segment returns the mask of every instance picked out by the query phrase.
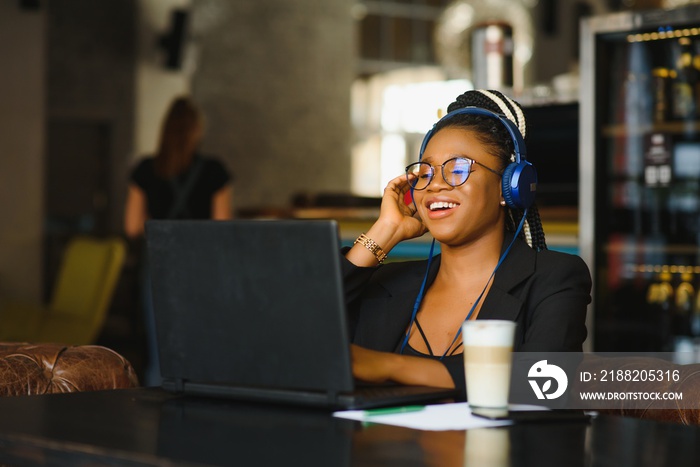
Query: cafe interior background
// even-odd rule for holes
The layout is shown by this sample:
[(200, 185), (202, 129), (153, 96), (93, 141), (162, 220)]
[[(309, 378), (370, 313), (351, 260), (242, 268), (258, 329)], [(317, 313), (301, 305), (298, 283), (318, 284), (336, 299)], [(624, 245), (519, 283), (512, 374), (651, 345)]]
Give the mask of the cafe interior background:
[[(539, 203), (551, 248), (579, 253), (579, 130), (581, 101), (595, 97), (581, 93), (580, 52), (581, 18), (612, 13), (676, 7), (690, 2), (679, 0), (375, 0), (8, 0), (0, 3), (0, 187), (0, 296), (36, 301), (48, 299), (67, 240), (76, 235), (121, 236), (123, 209), (129, 170), (140, 157), (154, 151), (162, 117), (173, 96), (190, 93), (201, 106), (208, 122), (202, 151), (218, 156), (235, 175), (234, 204), (237, 218), (332, 217), (339, 219), (343, 240), (353, 238), (375, 217), (383, 186), (415, 158), (423, 135), (455, 96), (477, 85), (502, 88), (526, 106), (530, 120), (529, 155), (540, 175)], [(144, 350), (135, 253), (129, 251), (98, 342), (123, 353), (140, 370)], [(485, 21), (513, 27), (497, 29), (512, 38), (513, 49), (495, 58), (513, 67), (513, 77), (492, 84), (493, 76), (478, 75), (487, 58), (471, 51), (470, 44)], [(409, 258), (427, 254), (425, 238), (405, 247), (396, 256)]]

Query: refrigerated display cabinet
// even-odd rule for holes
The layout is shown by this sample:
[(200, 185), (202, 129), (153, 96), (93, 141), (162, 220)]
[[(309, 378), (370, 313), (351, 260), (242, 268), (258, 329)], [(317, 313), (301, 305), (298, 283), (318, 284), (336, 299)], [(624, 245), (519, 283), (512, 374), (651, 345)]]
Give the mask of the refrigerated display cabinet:
[(635, 11), (593, 17), (583, 20), (581, 30), (581, 62), (579, 176), (579, 252), (591, 269), (593, 280), (593, 299), (588, 317), (591, 334), (586, 344), (590, 351), (658, 351), (695, 350), (700, 358), (700, 7), (696, 4), (672, 10)]

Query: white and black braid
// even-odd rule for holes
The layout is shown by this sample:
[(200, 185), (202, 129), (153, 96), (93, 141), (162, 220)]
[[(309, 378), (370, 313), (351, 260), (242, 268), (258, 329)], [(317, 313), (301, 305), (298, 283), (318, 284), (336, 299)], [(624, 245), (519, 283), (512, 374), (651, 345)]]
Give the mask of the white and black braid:
[(527, 131), (525, 118), (521, 108), (517, 103), (501, 93), (497, 91), (477, 90), (492, 100), (500, 109), (500, 113), (504, 115), (517, 126), (523, 138), (527, 136)]

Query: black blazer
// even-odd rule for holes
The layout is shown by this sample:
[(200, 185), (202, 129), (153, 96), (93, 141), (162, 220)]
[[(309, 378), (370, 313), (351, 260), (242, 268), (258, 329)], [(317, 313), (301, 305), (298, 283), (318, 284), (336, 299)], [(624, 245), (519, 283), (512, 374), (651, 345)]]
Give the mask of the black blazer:
[[(496, 274), (492, 285), (484, 300), (477, 319), (502, 319), (517, 322), (514, 351), (531, 352), (581, 352), (587, 333), (585, 323), (587, 306), (590, 302), (591, 278), (587, 265), (579, 256), (548, 250), (535, 252), (523, 240), (517, 239)], [(427, 260), (389, 263), (373, 268), (359, 268), (343, 258), (343, 270), (352, 342), (361, 346), (379, 351), (394, 352), (404, 335), (410, 320), (414, 304), (426, 271)], [(451, 359), (446, 365), (457, 388), (465, 388), (463, 362), (459, 359)], [(440, 265), (440, 254), (433, 259), (428, 278), (428, 286), (434, 281)], [(513, 238), (507, 233), (504, 243), (503, 251)]]

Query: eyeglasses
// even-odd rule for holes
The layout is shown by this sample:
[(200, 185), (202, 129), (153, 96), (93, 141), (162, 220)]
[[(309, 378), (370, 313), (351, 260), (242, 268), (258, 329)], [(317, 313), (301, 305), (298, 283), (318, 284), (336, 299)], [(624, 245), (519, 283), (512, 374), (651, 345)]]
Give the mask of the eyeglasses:
[[(473, 164), (477, 164), (481, 166), (500, 177), (501, 174), (479, 162), (474, 160), (462, 157), (456, 157), (446, 161), (440, 166), (443, 178), (447, 184), (453, 187), (457, 187), (464, 184), (473, 170)], [(415, 190), (421, 190), (426, 189), (433, 179), (435, 175), (435, 168), (427, 162), (416, 162), (406, 167), (406, 176), (411, 187)], [(414, 175), (414, 177), (409, 177), (409, 175)]]

